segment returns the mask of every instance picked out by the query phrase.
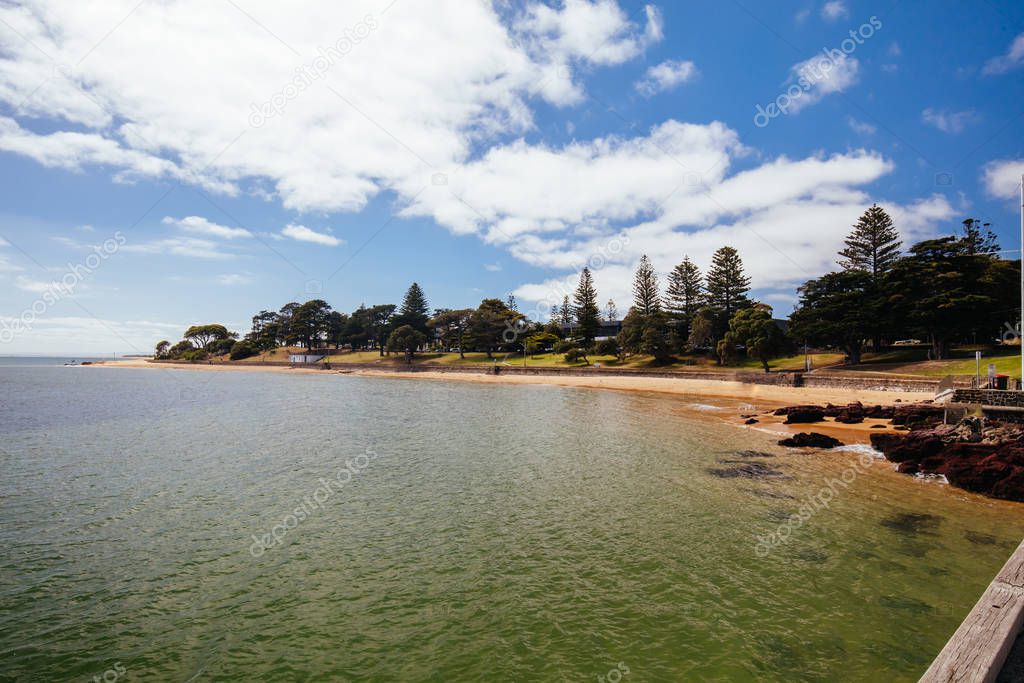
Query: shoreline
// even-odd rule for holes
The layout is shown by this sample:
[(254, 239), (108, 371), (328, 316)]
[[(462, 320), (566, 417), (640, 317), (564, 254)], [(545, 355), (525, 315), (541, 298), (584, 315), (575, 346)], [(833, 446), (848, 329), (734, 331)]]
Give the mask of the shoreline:
[[(834, 436), (847, 443), (867, 443), (871, 432), (884, 431), (871, 428), (876, 424), (888, 427), (886, 420), (866, 419), (862, 424), (848, 425), (829, 421), (806, 425), (784, 425), (784, 417), (762, 414), (767, 410), (794, 404), (843, 404), (859, 401), (865, 404), (889, 404), (898, 398), (901, 402), (910, 403), (934, 398), (931, 392), (866, 390), (860, 389), (796, 387), (700, 378), (608, 375), (604, 377), (548, 374), (515, 375), (421, 370), (413, 372), (359, 368), (325, 370), (318, 368), (248, 364), (229, 365), (221, 364), (152, 363), (143, 358), (95, 363), (88, 367), (161, 369), (165, 370), (223, 372), (258, 372), (327, 375), (343, 375), (403, 380), (440, 381), (456, 381), (483, 384), (524, 385), (545, 385), (572, 388), (598, 389), (688, 398), (717, 405), (723, 410), (708, 412), (716, 419), (737, 426), (784, 436), (811, 430)], [(738, 413), (757, 413), (758, 424), (746, 426)], [(747, 402), (747, 406), (721, 405), (728, 402)]]

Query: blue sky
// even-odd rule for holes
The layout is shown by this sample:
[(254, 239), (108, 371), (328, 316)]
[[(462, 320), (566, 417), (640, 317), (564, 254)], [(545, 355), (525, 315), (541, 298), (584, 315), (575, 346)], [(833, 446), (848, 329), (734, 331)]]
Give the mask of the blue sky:
[[(254, 312), (317, 296), (346, 312), (362, 304), (397, 302), (411, 280), (419, 281), (434, 306), (461, 307), (514, 292), (525, 310), (540, 316), (570, 288), (581, 265), (592, 266), (600, 296), (628, 308), (630, 271), (644, 252), (663, 275), (687, 253), (703, 268), (718, 245), (739, 248), (759, 296), (785, 315), (793, 306), (795, 285), (830, 268), (837, 248), (860, 212), (874, 201), (888, 208), (908, 241), (953, 231), (967, 215), (991, 221), (1008, 250), (1019, 242), (1018, 185), (1024, 161), (1024, 5), (1014, 2), (950, 2), (929, 10), (899, 2), (677, 3), (588, 2), (499, 4), (384, 2), (329, 3), (301, 14), (271, 2), (109, 2), (99, 10), (42, 0), (0, 8), (0, 180), (4, 199), (0, 221), (0, 353), (140, 352), (196, 323), (223, 322), (244, 333)], [(773, 103), (788, 111), (754, 120)]]

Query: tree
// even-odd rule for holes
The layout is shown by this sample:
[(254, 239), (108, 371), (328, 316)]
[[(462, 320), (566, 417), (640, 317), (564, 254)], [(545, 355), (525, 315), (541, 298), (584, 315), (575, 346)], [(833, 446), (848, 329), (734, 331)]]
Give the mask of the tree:
[(860, 363), (864, 343), (873, 329), (877, 311), (866, 304), (873, 289), (873, 284), (870, 273), (864, 270), (857, 269), (830, 273), (804, 283), (798, 290), (800, 297), (799, 305), (790, 316), (792, 335), (799, 340), (805, 340), (813, 344), (837, 347), (844, 351), (849, 362), (853, 364)]
[(592, 350), (592, 354), (600, 356), (614, 356), (618, 357), (620, 354), (620, 349), (617, 341), (613, 338), (605, 338), (595, 343)]
[(690, 331), (688, 339), (688, 346), (692, 349), (698, 349), (710, 346), (713, 342), (714, 329), (716, 316), (715, 312), (709, 307), (705, 306), (698, 310), (691, 322)]
[(317, 348), (328, 335), (330, 330), (330, 315), (332, 311), (331, 307), (325, 300), (315, 299), (306, 302), (293, 310), (289, 327), (289, 335), (291, 339), (307, 349)]
[(762, 304), (757, 304), (752, 307), (739, 310), (730, 321), (729, 328), (723, 341), (732, 349), (737, 345), (745, 346), (747, 355), (761, 361), (765, 373), (769, 372), (769, 360), (782, 355), (788, 348), (787, 339), (777, 324), (772, 320), (772, 307)]
[(509, 294), (506, 300), (506, 305), (510, 310), (519, 312), (518, 305), (515, 297), (513, 294)]
[(461, 359), (465, 357), (465, 342), (470, 319), (474, 311), (473, 309), (457, 309), (453, 310), (439, 310), (432, 319), (428, 321), (428, 327), (434, 329), (439, 336), (440, 343), (445, 350), (457, 348)]
[(253, 316), (251, 330), (246, 337), (257, 349), (268, 350), (276, 347), (281, 336), (281, 322), (279, 314), (273, 311), (261, 310), (257, 315)]
[(504, 301), (498, 299), (484, 299), (472, 315), (469, 322), (469, 336), (472, 344), (486, 352), (488, 359), (492, 359), (494, 351), (507, 344), (514, 342), (521, 322), (526, 319), (523, 315), (508, 308)]
[(169, 349), (171, 345), (169, 341), (163, 340), (156, 344), (154, 358), (159, 359), (166, 357)]
[(231, 360), (241, 360), (257, 354), (259, 350), (248, 340), (234, 342), (229, 352), (229, 356)]
[(291, 327), (293, 317), (295, 310), (299, 308), (300, 304), (296, 302), (290, 302), (282, 307), (278, 314), (278, 320), (279, 324), (278, 331), (279, 337), (277, 341), (278, 345), (288, 345), (296, 343), (296, 339), (293, 335)]
[(968, 218), (962, 221), (963, 229), (963, 235), (961, 239), (966, 249), (968, 255), (990, 255), (997, 258), (997, 253), (1000, 249), (996, 236), (990, 228), (990, 223), (981, 223), (978, 219)]
[(969, 236), (961, 238), (947, 237), (923, 241), (913, 246), (908, 255), (894, 266), (887, 278), (887, 289), (892, 293), (889, 299), (895, 318), (904, 321), (910, 332), (926, 334), (932, 346), (932, 359), (947, 359), (952, 341), (967, 339), (973, 332), (998, 327), (1001, 314), (999, 303), (1006, 300), (1006, 292), (992, 286), (993, 282), (1005, 280), (999, 259), (978, 251), (978, 243)]
[(882, 276), (891, 269), (900, 257), (902, 243), (890, 217), (885, 210), (874, 203), (861, 216), (845, 240), (846, 247), (839, 252), (839, 264), (845, 270), (861, 270), (870, 274), (873, 282), (877, 283)]
[(565, 329), (571, 328), (573, 317), (573, 310), (571, 306), (569, 296), (565, 295), (563, 298), (562, 306), (559, 310), (559, 324)]
[(424, 334), (428, 331), (427, 323), (429, 316), (429, 306), (423, 291), (417, 283), (413, 281), (404, 296), (403, 301), (391, 325), (395, 328), (405, 325), (409, 325)]
[(425, 343), (427, 339), (426, 335), (407, 324), (398, 327), (391, 332), (387, 341), (387, 346), (389, 351), (404, 352), (406, 357), (407, 364), (411, 364), (415, 352)]
[(396, 307), (393, 303), (371, 306), (367, 311), (366, 332), (369, 340), (373, 341), (378, 348), (380, 357), (385, 354), (387, 340), (394, 326), (393, 319)]
[(750, 305), (747, 295), (750, 289), (750, 278), (745, 274), (742, 261), (737, 251), (729, 246), (723, 246), (715, 252), (706, 278), (707, 300), (710, 306), (719, 314), (726, 325), (736, 311)]
[(575, 334), (582, 347), (589, 347), (593, 342), (600, 328), (600, 312), (597, 301), (597, 296), (591, 273), (588, 267), (584, 267), (580, 275), (579, 282), (574, 295), (574, 308), (576, 325)]
[(671, 360), (671, 350), (666, 329), (664, 313), (659, 311), (644, 317), (643, 326), (640, 343), (640, 352), (652, 356), (657, 363), (664, 363)]
[(606, 305), (605, 314), (605, 321), (608, 323), (612, 323), (618, 321), (619, 315), (615, 302), (611, 299), (609, 299)]
[(641, 316), (649, 316), (661, 310), (657, 276), (653, 266), (646, 255), (642, 255), (634, 276), (633, 289), (634, 300), (633, 306)]
[(681, 352), (689, 337), (691, 323), (697, 312), (704, 305), (705, 297), (702, 275), (699, 268), (685, 255), (683, 261), (674, 268), (669, 277), (665, 300), (667, 310), (670, 317), (669, 323), (672, 328), (672, 347)]
[(529, 355), (534, 356), (538, 351), (552, 347), (560, 342), (559, 337), (547, 331), (540, 331), (527, 336), (524, 340), (525, 350)]
[(228, 339), (233, 335), (227, 330), (225, 326), (218, 324), (208, 324), (206, 325), (195, 325), (188, 328), (184, 334), (184, 338), (189, 340), (196, 348), (204, 350), (214, 341)]
[(360, 305), (360, 307), (349, 316), (345, 324), (341, 337), (342, 343), (350, 345), (353, 351), (357, 349), (366, 348), (369, 340), (368, 327), (370, 324), (370, 312), (364, 305)]

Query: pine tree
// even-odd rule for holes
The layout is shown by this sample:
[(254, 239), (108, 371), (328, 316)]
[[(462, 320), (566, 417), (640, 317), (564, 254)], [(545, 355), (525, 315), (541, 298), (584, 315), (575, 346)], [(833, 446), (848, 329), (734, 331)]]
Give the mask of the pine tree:
[(638, 314), (645, 316), (660, 312), (661, 306), (659, 295), (657, 276), (653, 266), (647, 256), (643, 255), (636, 271), (633, 284), (634, 306)]
[(396, 317), (394, 327), (398, 327), (402, 325), (408, 325), (420, 332), (424, 333), (428, 332), (427, 323), (429, 316), (429, 306), (423, 291), (417, 283), (413, 282), (408, 289), (405, 295), (401, 306)]
[(1000, 249), (996, 236), (990, 229), (990, 223), (981, 223), (978, 219), (968, 218), (962, 222), (963, 228), (963, 234), (962, 241), (968, 254), (972, 256), (982, 254), (998, 257), (997, 253)]
[(861, 270), (871, 274), (872, 280), (877, 282), (880, 277), (890, 270), (899, 257), (902, 243), (890, 217), (881, 207), (873, 204), (858, 220), (845, 240), (846, 247), (838, 253), (842, 258), (837, 262), (846, 270)]
[(669, 276), (669, 281), (666, 293), (666, 308), (671, 315), (678, 320), (682, 321), (687, 328), (694, 315), (704, 304), (705, 295), (702, 276), (698, 267), (685, 255), (683, 261), (675, 267)]
[(600, 326), (599, 316), (600, 312), (597, 300), (597, 296), (591, 273), (588, 267), (584, 267), (581, 273), (578, 285), (574, 295), (574, 308), (576, 325), (575, 334), (585, 348), (589, 347), (594, 341)]
[(606, 305), (605, 320), (609, 323), (619, 320), (619, 316), (615, 302), (610, 298)]
[(711, 307), (723, 316), (726, 325), (736, 311), (750, 305), (747, 295), (750, 289), (750, 278), (745, 275), (742, 261), (736, 249), (728, 246), (723, 246), (715, 252), (706, 278), (707, 300)]
[(573, 321), (573, 310), (568, 295), (565, 295), (560, 310), (560, 319), (559, 321), (563, 328), (569, 328)]
[(518, 312), (518, 305), (515, 297), (513, 294), (509, 294), (506, 300), (506, 305), (508, 309), (514, 311)]

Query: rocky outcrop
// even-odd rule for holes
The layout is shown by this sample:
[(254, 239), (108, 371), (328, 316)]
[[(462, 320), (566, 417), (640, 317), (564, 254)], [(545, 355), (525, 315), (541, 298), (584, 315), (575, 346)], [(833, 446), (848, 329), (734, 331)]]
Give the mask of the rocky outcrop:
[(936, 425), (942, 422), (944, 414), (944, 407), (920, 403), (895, 406), (891, 421), (895, 425), (904, 425), (913, 428), (919, 428)]
[(802, 447), (821, 448), (828, 449), (844, 445), (841, 441), (832, 437), (822, 434), (814, 432), (808, 433), (799, 433), (793, 436), (779, 441), (779, 445), (790, 447)]
[(1024, 430), (1017, 426), (990, 422), (985, 426), (979, 418), (967, 418), (954, 426), (943, 425), (931, 428), (917, 429), (905, 434), (871, 434), (871, 445), (881, 451), (888, 460), (898, 463), (898, 471), (909, 474), (931, 474), (944, 475), (950, 484), (968, 490), (1004, 499), (1024, 501)]
[(800, 405), (786, 408), (784, 413), (775, 412), (777, 414), (786, 414), (785, 424), (810, 423), (823, 421), (825, 417), (825, 413), (822, 407), (814, 405)]

